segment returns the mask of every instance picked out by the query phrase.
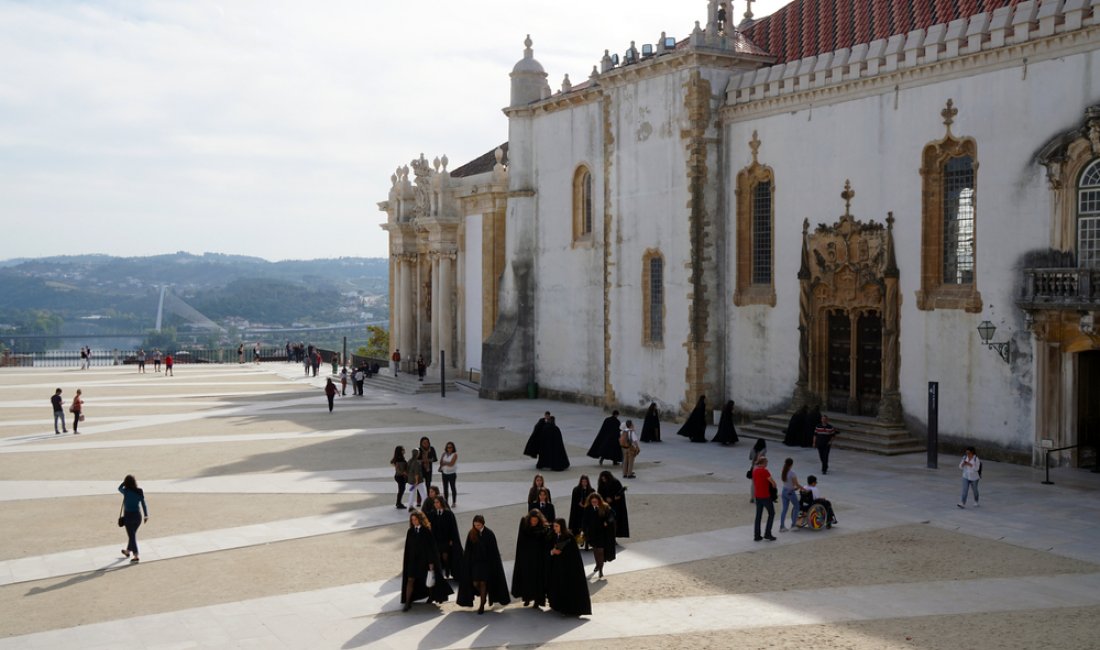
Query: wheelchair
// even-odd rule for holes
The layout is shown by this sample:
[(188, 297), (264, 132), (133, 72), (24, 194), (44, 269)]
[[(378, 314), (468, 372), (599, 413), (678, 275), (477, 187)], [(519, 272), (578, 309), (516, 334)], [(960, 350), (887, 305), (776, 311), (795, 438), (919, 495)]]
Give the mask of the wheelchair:
[(800, 512), (795, 524), (797, 528), (806, 528), (812, 530), (820, 530), (823, 528), (831, 527), (831, 523), (835, 522), (835, 515), (833, 522), (829, 522), (828, 509), (821, 503), (815, 503), (811, 494), (807, 490), (800, 493)]

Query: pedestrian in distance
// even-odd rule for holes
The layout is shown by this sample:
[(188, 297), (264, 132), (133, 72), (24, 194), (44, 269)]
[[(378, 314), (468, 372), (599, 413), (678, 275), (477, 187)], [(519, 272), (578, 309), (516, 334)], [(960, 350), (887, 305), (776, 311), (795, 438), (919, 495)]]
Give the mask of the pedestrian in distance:
[(589, 457), (599, 459), (599, 464), (603, 465), (604, 460), (611, 460), (614, 465), (619, 465), (623, 459), (622, 449), (618, 443), (622, 424), (618, 417), (620, 411), (614, 410), (611, 415), (604, 420), (587, 454)]
[(565, 519), (558, 519), (553, 522), (548, 569), (547, 596), (549, 607), (565, 616), (591, 615), (591, 600), (584, 565), (575, 538), (569, 531)]
[(255, 342), (253, 348), (253, 360), (254, 364), (259, 365), (261, 361), (261, 351), (260, 342)]
[(725, 446), (729, 446), (735, 444), (739, 440), (734, 423), (734, 400), (728, 400), (721, 413), (718, 429), (711, 442), (718, 442)]
[(832, 426), (827, 415), (822, 414), (820, 418), (820, 422), (815, 429), (814, 434), (814, 445), (817, 449), (822, 468), (821, 471), (823, 475), (827, 475), (829, 466), (829, 458), (831, 447), (833, 440), (837, 434), (837, 430)]
[(407, 463), (403, 446), (396, 446), (395, 451), (390, 463), (394, 468), (394, 479), (398, 486), (397, 490), (396, 509), (402, 509), (405, 507), (402, 502), (407, 482)]
[(767, 448), (766, 441), (759, 437), (751, 450), (749, 455), (750, 467), (746, 474), (746, 478), (750, 480), (750, 503), (755, 503), (755, 488), (752, 484), (753, 473), (759, 460), (767, 455)]
[(591, 545), (595, 562), (594, 574), (599, 578), (603, 578), (603, 567), (606, 562), (613, 561), (616, 557), (616, 527), (615, 512), (602, 498), (598, 493), (592, 493), (588, 499), (588, 505), (585, 510), (583, 526), (586, 544)]
[(965, 451), (964, 455), (959, 464), (959, 467), (962, 471), (962, 485), (961, 498), (957, 506), (961, 509), (966, 507), (967, 499), (970, 491), (973, 491), (974, 500), (973, 507), (980, 507), (978, 485), (981, 478), (982, 466), (982, 462), (976, 454), (976, 449), (972, 446), (968, 446)]
[(443, 492), (444, 500), (450, 498), (452, 508), (456, 504), (457, 496), (456, 482), (457, 476), (457, 452), (455, 443), (448, 441), (445, 446), (444, 452), (439, 462), (440, 471), (443, 485)]
[[(776, 484), (767, 468), (768, 461), (766, 457), (760, 457), (757, 462), (752, 477), (756, 507), (754, 523), (754, 541), (765, 539), (769, 541), (777, 540), (772, 534), (772, 528), (775, 515), (773, 492), (777, 491)], [(761, 521), (763, 511), (767, 511), (768, 515), (763, 536), (761, 534)]]
[(418, 355), (416, 362), (418, 378), (418, 381), (423, 381), (426, 373), (426, 364), (422, 355)]
[(238, 346), (237, 350), (238, 358), (238, 363), (243, 365), (244, 361), (244, 346), (242, 341)]
[[(546, 487), (544, 477), (540, 474), (535, 474), (533, 478), (532, 485), (529, 490), (527, 501), (528, 510), (535, 509), (538, 501), (540, 491), (546, 488), (548, 501), (553, 501), (550, 492)], [(549, 517), (548, 521), (554, 520)]]
[(595, 492), (587, 475), (581, 475), (576, 486), (572, 490), (568, 523), (568, 528), (575, 537), (583, 532), (583, 518), (589, 495)]
[(461, 563), (462, 553), (462, 545), (457, 522), (454, 513), (448, 508), (444, 499), (437, 494), (435, 496), (429, 495), (427, 504), (423, 509), (431, 524), (432, 534), (436, 542), (443, 574), (449, 578), (460, 575), (458, 568)]
[(443, 575), (437, 549), (431, 530), (431, 525), (426, 515), (421, 512), (412, 512), (409, 516), (409, 527), (407, 531), (403, 556), (402, 587), (402, 595), (403, 611), (409, 611), (414, 601), (427, 598), (429, 602), (445, 603), (453, 592)]
[(481, 597), (477, 614), (483, 614), (487, 601), (490, 606), (494, 604), (507, 605), (510, 601), (507, 582), (499, 549), (495, 535), (485, 524), (485, 518), (479, 514), (474, 516), (471, 528), (467, 535), (462, 558), (458, 595), (456, 601), (459, 606), (472, 607), (475, 594)]
[(136, 358), (138, 369), (138, 374), (145, 374), (145, 370), (146, 354), (144, 349), (139, 349)]
[(542, 436), (543, 428), (551, 421), (551, 415), (550, 411), (546, 411), (543, 417), (538, 420), (535, 424), (524, 449), (523, 454), (532, 458), (538, 459), (542, 443)]
[(550, 499), (550, 494), (548, 488), (541, 488), (538, 492), (537, 498), (532, 509), (537, 510), (543, 514), (545, 518), (549, 521), (556, 519), (556, 510)]
[(165, 355), (164, 363), (165, 371), (164, 377), (174, 376), (173, 370), (174, 362), (173, 354), (169, 353)]
[(89, 366), (89, 354), (87, 349), (82, 345), (80, 351), (81, 358), (81, 362), (80, 369), (83, 370), (87, 369)]
[(677, 433), (678, 435), (686, 437), (692, 442), (706, 442), (706, 428), (707, 424), (706, 401), (705, 395), (701, 395), (698, 399), (696, 405), (688, 417)]
[(331, 365), (331, 375), (337, 375), (339, 369), (340, 363), (340, 356), (338, 353), (334, 353), (330, 361)]
[(656, 403), (652, 402), (647, 410), (643, 423), (640, 440), (643, 442), (661, 442), (660, 425), (659, 412)]
[(131, 563), (139, 563), (139, 550), (136, 537), (137, 531), (142, 523), (147, 523), (149, 515), (143, 491), (138, 485), (133, 475), (127, 475), (117, 490), (123, 495), (123, 499), (121, 519), (126, 531), (128, 539), (127, 547), (121, 550), (122, 555), (129, 557)]
[(788, 508), (791, 512), (790, 528), (795, 529), (800, 509), (800, 493), (802, 489), (797, 476), (793, 469), (793, 458), (787, 458), (784, 462), (781, 474), (781, 479), (783, 484), (781, 496), (782, 506), (780, 517), (780, 532), (786, 532), (789, 528), (785, 525)]
[(409, 497), (407, 505), (410, 511), (415, 510), (419, 505), (424, 503), (427, 497), (426, 487), (424, 483), (423, 468), (419, 458), (420, 452), (417, 448), (411, 452), (407, 465), (406, 479)]
[(393, 376), (396, 378), (398, 375), (401, 358), (400, 348), (394, 350), (394, 352), (391, 356), (391, 360), (393, 368)]
[(636, 478), (634, 471), (634, 465), (636, 457), (640, 452), (639, 437), (636, 431), (632, 420), (627, 420), (623, 426), (620, 436), (619, 444), (622, 449), (623, 458), (622, 475), (624, 479), (631, 479)]
[(610, 471), (605, 470), (601, 472), (597, 480), (597, 491), (604, 501), (615, 511), (616, 531), (616, 536), (620, 538), (630, 538), (629, 519), (629, 514), (626, 497), (626, 489), (619, 480), (614, 477)]
[(326, 383), (324, 390), (327, 400), (329, 413), (333, 412), (334, 406), (334, 399), (338, 391), (334, 383), (331, 378), (326, 378)]
[(541, 428), (539, 448), (536, 469), (548, 469), (554, 471), (563, 471), (569, 468), (570, 462), (564, 444), (561, 431), (557, 426), (554, 416), (550, 416), (549, 421)]
[[(53, 396), (51, 396), (51, 401), (55, 431), (55, 435), (68, 432), (66, 426), (66, 418), (63, 407), (64, 401), (62, 397), (62, 388), (57, 388)], [(61, 426), (61, 431), (57, 431), (59, 422)]]
[(83, 411), (83, 407), (82, 390), (78, 388), (69, 409), (73, 416), (73, 422), (72, 426), (74, 435), (79, 435), (78, 427), (80, 422), (84, 420)]
[(540, 511), (532, 510), (521, 519), (518, 532), (511, 585), (511, 595), (522, 600), (525, 607), (531, 604), (538, 609), (546, 604), (546, 587), (550, 545), (550, 525)]
[(154, 365), (155, 373), (159, 373), (161, 370), (161, 366), (162, 354), (159, 349), (154, 349), (153, 356)]
[(348, 370), (346, 366), (341, 368), (339, 376), (340, 378), (341, 392), (341, 396), (346, 396), (346, 390), (348, 382)]
[(431, 488), (433, 475), (433, 463), (438, 462), (438, 456), (428, 437), (426, 436), (420, 438), (419, 447), (419, 460), (421, 464), (423, 477), (427, 488)]

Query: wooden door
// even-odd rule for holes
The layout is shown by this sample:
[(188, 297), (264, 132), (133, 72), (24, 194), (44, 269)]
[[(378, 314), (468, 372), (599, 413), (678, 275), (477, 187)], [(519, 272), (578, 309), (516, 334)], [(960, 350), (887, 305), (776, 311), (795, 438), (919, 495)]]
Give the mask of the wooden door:
[(826, 410), (847, 413), (851, 391), (851, 321), (849, 316), (844, 310), (835, 310), (828, 313), (828, 380)]
[(859, 415), (876, 416), (881, 396), (882, 374), (882, 318), (878, 312), (868, 312), (860, 315), (857, 326), (857, 379), (856, 386)]

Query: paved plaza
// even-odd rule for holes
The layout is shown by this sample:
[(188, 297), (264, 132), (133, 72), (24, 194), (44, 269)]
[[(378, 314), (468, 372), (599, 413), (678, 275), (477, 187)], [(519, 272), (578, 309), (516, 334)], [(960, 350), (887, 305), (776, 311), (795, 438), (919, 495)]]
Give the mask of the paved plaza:
[[(405, 395), (368, 388), (364, 397), (341, 396), (328, 414), (320, 378), (304, 378), (298, 365), (273, 363), (260, 366), (177, 366), (174, 378), (124, 367), (1, 370), (0, 378), (0, 648), (439, 648), (551, 646), (565, 648), (1096, 648), (1100, 598), (1100, 475), (1073, 469), (1055, 470), (1053, 487), (1042, 485), (1040, 470), (987, 461), (981, 486), (982, 507), (959, 510), (957, 458), (941, 456), (939, 470), (926, 470), (924, 454), (889, 458), (836, 450), (820, 487), (835, 504), (840, 524), (832, 530), (777, 533), (777, 542), (753, 542), (746, 440), (732, 447), (688, 443), (666, 422), (661, 444), (644, 444), (628, 492), (631, 532), (601, 581), (590, 577), (593, 615), (576, 619), (512, 604), (480, 615), (451, 603), (400, 610), (398, 584), (407, 514), (394, 508), (395, 487), (388, 461), (396, 444), (410, 449), (426, 434), (438, 451), (453, 440), (459, 451), (457, 515), (462, 532), (479, 512), (498, 536), (508, 572), (535, 462), (520, 454), (534, 421), (547, 409), (558, 417), (573, 467), (546, 476), (560, 516), (568, 514), (568, 495), (581, 473), (595, 477), (601, 468), (584, 454), (605, 414), (597, 408), (537, 400), (490, 402), (462, 389), (440, 395)], [(146, 493), (151, 519), (139, 529), (140, 565), (121, 557), (126, 533), (115, 526), (120, 499), (116, 486), (132, 472)], [(67, 402), (81, 388), (87, 417), (79, 436), (53, 434), (48, 398), (60, 386)], [(802, 479), (819, 469), (813, 449), (769, 448), (775, 475), (788, 455)]]

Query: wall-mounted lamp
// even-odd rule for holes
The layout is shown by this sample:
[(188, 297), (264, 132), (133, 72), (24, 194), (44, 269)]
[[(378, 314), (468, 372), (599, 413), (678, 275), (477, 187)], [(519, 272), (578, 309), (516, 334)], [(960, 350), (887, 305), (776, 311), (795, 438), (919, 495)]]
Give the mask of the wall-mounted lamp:
[(1010, 341), (1000, 342), (993, 342), (992, 339), (996, 330), (996, 326), (986, 319), (980, 323), (977, 328), (981, 340), (989, 348), (997, 351), (1003, 360), (1007, 363), (1010, 361)]

